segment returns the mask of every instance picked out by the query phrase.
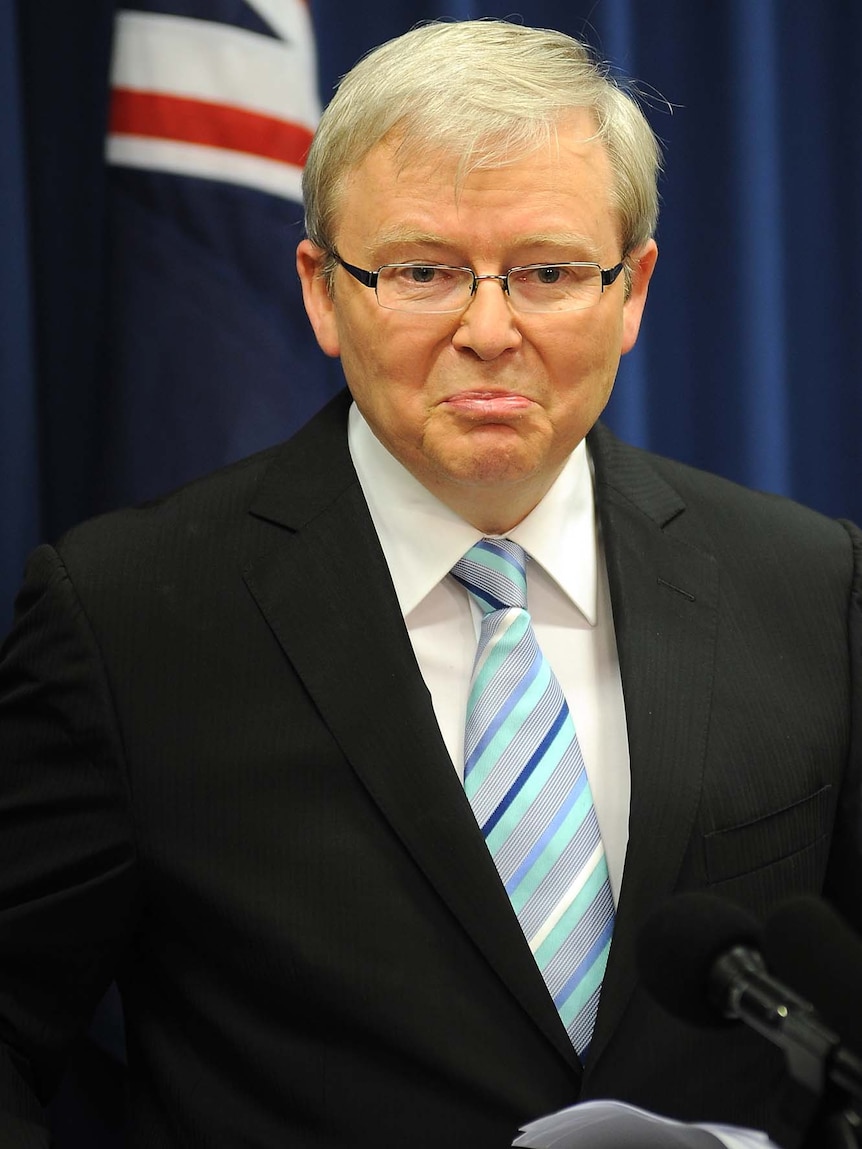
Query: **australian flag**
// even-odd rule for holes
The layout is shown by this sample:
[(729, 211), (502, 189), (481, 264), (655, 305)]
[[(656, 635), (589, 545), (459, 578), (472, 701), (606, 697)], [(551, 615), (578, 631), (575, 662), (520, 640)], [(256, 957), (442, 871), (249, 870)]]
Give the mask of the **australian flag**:
[(123, 503), (147, 497), (292, 434), (342, 384), (338, 368), (319, 353), (304, 314), (294, 263), (294, 249), (302, 231), (300, 172), (320, 113), (313, 28), (305, 0), (142, 0), (116, 12), (111, 72), (111, 97), (106, 156), (109, 167), (108, 413), (109, 444), (105, 472), (108, 502)]

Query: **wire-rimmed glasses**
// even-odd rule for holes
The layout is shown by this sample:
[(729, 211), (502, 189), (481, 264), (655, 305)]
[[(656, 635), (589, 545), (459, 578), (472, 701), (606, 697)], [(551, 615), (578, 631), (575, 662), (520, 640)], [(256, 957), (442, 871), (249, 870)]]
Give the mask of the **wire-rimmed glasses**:
[(500, 274), (477, 275), (471, 268), (419, 262), (385, 264), (372, 271), (353, 266), (332, 250), (332, 255), (349, 274), (365, 286), (374, 289), (379, 305), (389, 310), (422, 313), (447, 313), (461, 311), (467, 307), (482, 280), (498, 280), (516, 312), (543, 313), (574, 311), (589, 308), (598, 302), (605, 288), (614, 283), (624, 266), (624, 259), (612, 268), (605, 269), (593, 262), (568, 262), (519, 266)]

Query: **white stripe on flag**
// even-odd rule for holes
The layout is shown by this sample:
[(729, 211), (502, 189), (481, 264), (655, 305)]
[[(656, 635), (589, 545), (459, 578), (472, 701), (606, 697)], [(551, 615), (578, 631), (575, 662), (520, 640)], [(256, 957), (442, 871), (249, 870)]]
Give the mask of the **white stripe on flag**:
[(529, 941), (531, 952), (535, 953), (583, 888), (603, 856), (603, 846), (600, 839), (590, 858), (586, 861), (577, 875), (560, 899), (556, 906), (536, 933)]
[[(289, 43), (223, 24), (190, 18), (120, 10), (116, 18), (111, 80), (114, 87), (181, 96), (258, 112), (315, 129), (321, 111), (317, 91), (314, 44), (308, 19), (294, 21), (303, 32)], [(291, 0), (292, 7), (305, 8), (301, 0)]]
[(148, 169), (223, 181), (250, 187), (301, 203), (301, 169), (276, 161), (225, 149), (140, 137), (115, 135), (108, 138), (106, 149), (106, 157), (109, 163), (136, 168)]

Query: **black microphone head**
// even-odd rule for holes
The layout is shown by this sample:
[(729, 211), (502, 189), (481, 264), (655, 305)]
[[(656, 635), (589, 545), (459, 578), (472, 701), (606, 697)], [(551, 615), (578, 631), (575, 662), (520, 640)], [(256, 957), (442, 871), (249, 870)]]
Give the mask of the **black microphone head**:
[(841, 1034), (844, 1041), (857, 1055), (862, 1055), (862, 940), (826, 902), (814, 897), (800, 897), (783, 903), (767, 918), (764, 929), (764, 954), (771, 970), (811, 1001), (828, 1025)]
[(710, 980), (717, 961), (735, 947), (742, 946), (757, 950), (760, 946), (760, 928), (757, 920), (736, 904), (706, 893), (689, 893), (672, 897), (659, 906), (642, 927), (638, 936), (637, 955), (640, 977), (653, 998), (669, 1012), (682, 1020), (701, 1025), (721, 1025), (726, 1021), (719, 1007), (711, 1001)]

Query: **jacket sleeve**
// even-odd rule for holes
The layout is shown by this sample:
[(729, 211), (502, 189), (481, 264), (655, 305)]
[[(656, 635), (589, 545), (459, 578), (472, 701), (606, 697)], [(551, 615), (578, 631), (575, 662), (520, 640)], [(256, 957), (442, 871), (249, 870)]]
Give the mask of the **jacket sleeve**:
[(94, 634), (60, 557), (52, 548), (42, 547), (33, 555), (16, 607), (16, 623), (0, 652), (0, 1141), (5, 1149), (31, 1149), (48, 1144), (43, 1107), (54, 1092), (70, 1049), (112, 978), (115, 962), (129, 935), (136, 901), (133, 834), (121, 743), (109, 689)]

